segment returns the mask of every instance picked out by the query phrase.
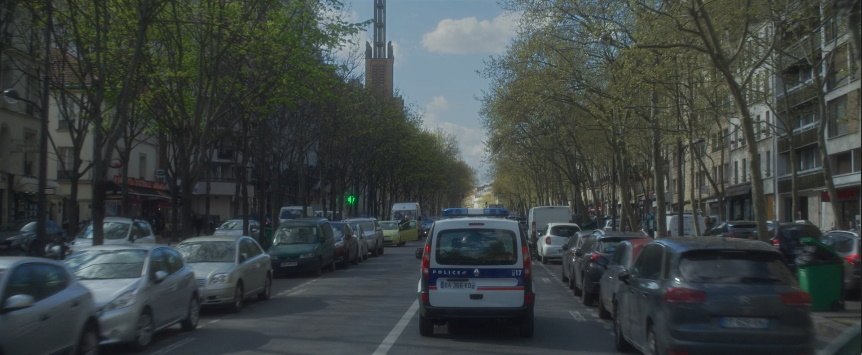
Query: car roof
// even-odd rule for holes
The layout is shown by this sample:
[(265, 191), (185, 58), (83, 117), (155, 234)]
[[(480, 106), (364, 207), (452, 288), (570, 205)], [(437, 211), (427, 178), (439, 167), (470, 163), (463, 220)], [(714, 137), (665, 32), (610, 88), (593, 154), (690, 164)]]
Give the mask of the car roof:
[(760, 251), (778, 253), (777, 249), (771, 245), (762, 241), (737, 238), (711, 237), (673, 237), (669, 238), (656, 239), (655, 242), (665, 246), (677, 253), (683, 253), (696, 250), (725, 250), (730, 249), (739, 250)]
[(637, 239), (641, 238), (645, 239), (649, 239), (647, 235), (642, 232), (633, 232), (611, 231), (606, 231), (601, 235), (596, 238), (599, 240), (607, 238), (620, 238), (620, 237), (633, 239)]
[(163, 244), (145, 243), (129, 243), (127, 244), (111, 244), (105, 245), (91, 246), (80, 249), (81, 251), (88, 250), (146, 250), (148, 251), (160, 247), (169, 247)]
[(53, 262), (53, 260), (43, 258), (23, 256), (4, 256), (0, 258), (0, 267), (5, 269), (9, 268), (18, 263), (23, 262), (42, 261)]
[(824, 235), (836, 233), (849, 234), (856, 238), (860, 238), (859, 232), (858, 231), (850, 230), (832, 230), (824, 233)]
[(555, 222), (553, 223), (548, 223), (547, 225), (548, 227), (557, 226), (573, 226), (578, 227), (580, 228), (578, 224), (576, 223), (563, 223)]
[(508, 229), (519, 230), (519, 226), (517, 221), (500, 218), (478, 217), (464, 217), (462, 218), (443, 219), (435, 222), (435, 227), (433, 228), (440, 230), (450, 228), (461, 228), (465, 226), (468, 226), (472, 223), (482, 223), (487, 226), (494, 227), (503, 227)]
[(195, 237), (183, 240), (180, 244), (190, 242), (230, 242), (235, 241), (242, 238), (250, 238), (247, 236), (203, 236), (199, 237)]
[(321, 224), (325, 222), (329, 222), (329, 220), (325, 218), (319, 217), (308, 217), (304, 218), (291, 219), (280, 223), (280, 227), (290, 224), (302, 224), (306, 225), (311, 224)]

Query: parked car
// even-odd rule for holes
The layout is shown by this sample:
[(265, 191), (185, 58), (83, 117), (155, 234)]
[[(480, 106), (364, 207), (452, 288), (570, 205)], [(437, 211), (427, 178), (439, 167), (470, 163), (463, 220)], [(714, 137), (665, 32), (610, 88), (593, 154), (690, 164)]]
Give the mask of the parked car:
[(244, 307), (245, 301), (248, 297), (255, 296), (260, 300), (267, 300), (271, 297), (273, 272), (270, 258), (253, 238), (246, 236), (237, 237), (229, 236), (211, 236), (190, 238), (179, 243), (176, 248), (182, 255), (187, 265), (193, 270), (201, 297), (201, 304), (205, 306), (228, 304), (234, 312), (238, 312)]
[(538, 260), (544, 264), (547, 264), (549, 260), (557, 259), (561, 259), (563, 255), (562, 248), (571, 237), (581, 230), (577, 224), (571, 223), (548, 223), (546, 228), (539, 237), (537, 241)]
[(180, 253), (170, 246), (154, 244), (100, 245), (79, 250), (67, 258), (65, 262), (82, 284), (93, 293), (98, 310), (102, 344), (119, 343), (131, 343), (134, 348), (143, 349), (150, 345), (156, 332), (177, 323), (186, 331), (194, 330), (199, 325), (200, 297), (192, 268), (186, 265)]
[(791, 222), (789, 223), (771, 223), (767, 226), (771, 244), (778, 249), (785, 258), (785, 262), (795, 271), (796, 258), (801, 251), (801, 238), (810, 237), (818, 240), (822, 238), (822, 233), (817, 226), (809, 223)]
[[(368, 245), (368, 249), (371, 255), (376, 256), (382, 255), (384, 252), (384, 242), (383, 231), (376, 219), (372, 218), (355, 218), (343, 220), (348, 223), (355, 229), (361, 229), (363, 233), (363, 237), (366, 241)], [(360, 228), (356, 228), (357, 224)]]
[(268, 251), (271, 258), (274, 274), (301, 272), (310, 272), (318, 276), (322, 274), (322, 269), (327, 268), (334, 272), (336, 267), (335, 244), (332, 228), (328, 220), (321, 218), (299, 218), (284, 221), (274, 233), (272, 244)]
[(840, 255), (845, 260), (844, 279), (844, 287), (845, 291), (858, 292), (862, 289), (862, 262), (860, 262), (860, 253), (862, 253), (862, 248), (860, 248), (860, 236), (858, 231), (849, 231), (835, 230), (827, 232), (821, 239), (821, 242), (832, 247), (834, 251)]
[(369, 250), (368, 241), (366, 241), (363, 235), (364, 233), (358, 225), (355, 229), (352, 225), (350, 230), (351, 230), (356, 241), (359, 247), (359, 263), (368, 259)]
[(599, 317), (603, 319), (608, 319), (612, 317), (613, 306), (617, 301), (618, 293), (623, 283), (619, 280), (618, 276), (621, 272), (628, 271), (644, 246), (653, 239), (650, 238), (637, 238), (620, 242), (617, 246), (615, 251), (607, 267), (600, 280), (598, 305)]
[(402, 240), (398, 226), (398, 221), (392, 220), (388, 220), (386, 221), (380, 221), (379, 224), (383, 232), (384, 238), (384, 245), (402, 245), (406, 243)]
[(660, 238), (645, 246), (630, 269), (617, 275), (623, 284), (613, 311), (615, 343), (618, 350), (625, 351), (632, 346), (645, 353), (731, 353), (814, 354), (815, 334), (810, 310), (811, 296), (796, 287), (796, 280), (777, 250), (759, 241), (705, 237)]
[(419, 227), (419, 238), (423, 238), (427, 237), (429, 231), (434, 222), (440, 218), (437, 217), (423, 217), (421, 221), (421, 223)]
[(579, 240), (582, 236), (589, 235), (591, 232), (582, 232), (575, 233), (572, 237), (570, 237), (562, 247), (561, 268), (561, 277), (562, 281), (568, 283), (570, 278), (569, 271), (571, 267), (570, 263), (573, 255), (574, 249), (577, 245)]
[(214, 230), (213, 236), (228, 236), (237, 237), (245, 235), (249, 236), (259, 241), (261, 228), (259, 221), (255, 219), (248, 219), (249, 227), (248, 234), (244, 233), (244, 227), (243, 229), (244, 219), (238, 218), (227, 220)]
[[(156, 237), (150, 225), (146, 220), (121, 217), (106, 217), (103, 222), (103, 228), (104, 234), (103, 245), (138, 243), (156, 243)], [(71, 247), (73, 251), (88, 247), (93, 246), (93, 226), (91, 222), (77, 237), (72, 243)]]
[(0, 257), (0, 325), (0, 354), (47, 354), (68, 352), (74, 354), (98, 354), (99, 340), (99, 327), (97, 311), (93, 296), (87, 288), (80, 284), (63, 263), (41, 258), (19, 257)]
[[(25, 221), (12, 222), (0, 227), (0, 251), (9, 251), (22, 252), (32, 256), (39, 255), (35, 242), (36, 236), (37, 222), (34, 220), (23, 220)], [(48, 219), (46, 225), (47, 238), (44, 243), (54, 239), (66, 240), (66, 232), (52, 220)]]
[(756, 221), (729, 221), (725, 222), (722, 222), (707, 230), (703, 235), (708, 236), (713, 236), (733, 238), (755, 239), (757, 226)]
[(637, 239), (647, 239), (646, 236), (639, 232), (622, 232), (606, 231), (604, 235), (597, 236), (591, 244), (591, 246), (586, 246), (577, 252), (584, 253), (574, 261), (572, 273), (576, 289), (580, 291), (581, 300), (584, 305), (592, 305), (599, 295), (600, 280), (610, 261), (610, 257), (615, 253), (618, 244), (623, 241)]
[(580, 233), (576, 244), (565, 251), (563, 258), (567, 259), (564, 263), (568, 266), (564, 274), (568, 280), (568, 287), (573, 290), (575, 296), (581, 296), (580, 282), (576, 277), (579, 272), (578, 266), (580, 258), (589, 257), (587, 251), (591, 250), (593, 244), (597, 238), (606, 234), (602, 229), (596, 229), (589, 232), (582, 232)]
[(348, 223), (340, 222), (330, 222), (335, 243), (335, 257), (342, 266), (342, 267), (347, 268), (351, 264), (358, 264), (360, 258), (359, 251), (359, 244), (352, 229)]

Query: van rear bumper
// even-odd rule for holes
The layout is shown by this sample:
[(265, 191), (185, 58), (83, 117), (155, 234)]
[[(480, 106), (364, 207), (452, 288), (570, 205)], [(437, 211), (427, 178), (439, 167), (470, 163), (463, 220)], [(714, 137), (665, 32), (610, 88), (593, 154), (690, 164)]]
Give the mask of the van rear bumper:
[(481, 308), (459, 307), (436, 307), (420, 304), (420, 315), (428, 319), (433, 320), (464, 319), (518, 319), (526, 317), (533, 314), (534, 305), (528, 305), (520, 307), (506, 308)]

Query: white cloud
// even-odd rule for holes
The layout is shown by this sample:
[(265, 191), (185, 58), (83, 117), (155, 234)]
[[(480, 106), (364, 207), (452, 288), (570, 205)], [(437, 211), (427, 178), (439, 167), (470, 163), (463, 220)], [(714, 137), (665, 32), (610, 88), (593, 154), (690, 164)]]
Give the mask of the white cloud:
[(499, 53), (503, 52), (516, 31), (519, 22), (520, 14), (516, 13), (504, 13), (490, 20), (479, 20), (475, 17), (469, 17), (458, 19), (447, 19), (441, 20), (433, 31), (424, 34), (422, 40), (423, 47), (431, 53), (455, 54), (488, 53)]
[(424, 106), (423, 123), (426, 130), (432, 131), (441, 130), (456, 137), (458, 142), (461, 158), (469, 165), (474, 168), (480, 176), (482, 173), (482, 160), (485, 148), (484, 143), (484, 131), (479, 128), (473, 128), (465, 126), (446, 120), (441, 119), (449, 108), (449, 101), (443, 96), (435, 96)]

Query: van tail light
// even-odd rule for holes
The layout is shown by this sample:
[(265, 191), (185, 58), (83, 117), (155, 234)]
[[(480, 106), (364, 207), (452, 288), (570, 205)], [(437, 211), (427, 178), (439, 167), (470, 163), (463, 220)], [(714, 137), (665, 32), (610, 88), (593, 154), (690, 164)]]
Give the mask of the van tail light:
[(535, 300), (535, 295), (532, 290), (532, 273), (531, 269), (532, 267), (532, 263), (530, 251), (527, 245), (522, 245), (522, 251), (521, 253), (523, 261), (523, 270), (524, 276), (523, 280), (524, 286), (524, 304), (529, 305), (533, 304)]
[(845, 257), (845, 260), (849, 263), (853, 265), (859, 265), (862, 260), (860, 260), (860, 254), (856, 253), (857, 254), (852, 254)]
[(552, 243), (550, 238), (545, 238), (545, 244), (547, 245), (551, 245)]
[(429, 295), (428, 291), (424, 291), (420, 292), (420, 302), (425, 305), (429, 305), (430, 303)]
[(780, 242), (778, 238), (775, 238), (771, 240), (772, 245), (775, 247), (780, 247)]
[(782, 303), (788, 306), (806, 306), (806, 307), (811, 305), (811, 296), (807, 292), (799, 291), (793, 291), (795, 292), (783, 293), (780, 296)]
[(706, 294), (704, 291), (693, 289), (688, 288), (672, 287), (667, 290), (664, 296), (664, 302), (669, 303), (702, 303), (706, 301)]
[(429, 275), (430, 269), (430, 253), (431, 251), (429, 243), (426, 243), (424, 249), (421, 264), (421, 270), (422, 274), (423, 282), (427, 283)]

